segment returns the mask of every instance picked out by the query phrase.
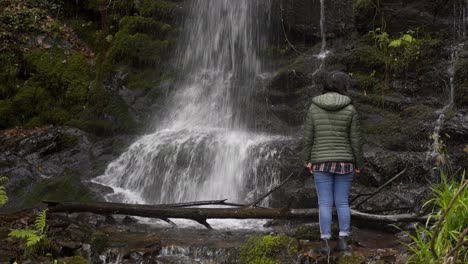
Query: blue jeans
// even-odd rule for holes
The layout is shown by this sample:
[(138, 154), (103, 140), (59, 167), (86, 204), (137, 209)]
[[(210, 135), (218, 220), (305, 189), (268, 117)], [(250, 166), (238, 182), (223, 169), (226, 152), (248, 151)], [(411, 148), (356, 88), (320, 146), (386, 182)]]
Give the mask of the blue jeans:
[(327, 172), (313, 172), (314, 178), (318, 196), (319, 208), (319, 221), (322, 239), (331, 239), (332, 210), (334, 201), (337, 209), (339, 225), (339, 236), (349, 236), (350, 230), (350, 218), (349, 197), (349, 193), (354, 173), (354, 172), (347, 174), (338, 174)]

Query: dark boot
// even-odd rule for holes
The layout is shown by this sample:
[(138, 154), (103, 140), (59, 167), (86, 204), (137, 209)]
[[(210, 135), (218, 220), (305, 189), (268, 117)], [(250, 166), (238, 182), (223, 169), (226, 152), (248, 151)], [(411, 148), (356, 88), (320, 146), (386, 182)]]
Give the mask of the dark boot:
[(314, 249), (315, 252), (323, 254), (330, 254), (331, 250), (329, 244), (329, 239), (322, 239), (321, 244), (318, 248)]
[(350, 248), (348, 244), (348, 237), (346, 236), (340, 236), (337, 246), (335, 248), (336, 251), (346, 251), (350, 250)]

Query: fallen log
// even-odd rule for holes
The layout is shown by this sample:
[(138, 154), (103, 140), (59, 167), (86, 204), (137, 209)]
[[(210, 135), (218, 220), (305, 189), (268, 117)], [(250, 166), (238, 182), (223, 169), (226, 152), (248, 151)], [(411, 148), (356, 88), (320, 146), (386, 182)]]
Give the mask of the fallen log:
[[(152, 205), (128, 204), (118, 203), (108, 203), (104, 202), (96, 203), (62, 202), (46, 202), (50, 212), (66, 212), (70, 213), (79, 212), (87, 212), (99, 214), (112, 214), (129, 215), (156, 218), (181, 218), (194, 220), (205, 225), (207, 219), (303, 219), (317, 219), (319, 212), (317, 208), (309, 209), (291, 209), (265, 208), (251, 207), (247, 206), (238, 208), (193, 208), (169, 207), (161, 205), (154, 206)], [(428, 217), (411, 214), (383, 215), (378, 215), (365, 213), (355, 210), (351, 210), (352, 217), (356, 219), (384, 223), (413, 222), (425, 222)]]

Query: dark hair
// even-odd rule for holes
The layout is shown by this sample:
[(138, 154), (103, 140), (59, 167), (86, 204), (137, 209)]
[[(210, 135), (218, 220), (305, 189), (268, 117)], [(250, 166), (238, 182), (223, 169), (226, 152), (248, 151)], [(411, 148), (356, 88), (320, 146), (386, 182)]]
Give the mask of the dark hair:
[(339, 71), (333, 71), (326, 75), (323, 81), (323, 93), (333, 92), (338, 93), (344, 95), (346, 95), (351, 85), (350, 79), (348, 75), (346, 73)]

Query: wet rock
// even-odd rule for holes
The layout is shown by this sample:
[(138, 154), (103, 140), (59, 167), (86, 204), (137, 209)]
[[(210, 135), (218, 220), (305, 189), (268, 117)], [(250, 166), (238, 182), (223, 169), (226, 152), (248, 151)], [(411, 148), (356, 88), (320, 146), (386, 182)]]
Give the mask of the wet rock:
[(126, 225), (130, 225), (138, 222), (138, 220), (134, 218), (129, 216), (125, 216), (122, 221), (122, 223)]
[[(454, 20), (453, 17), (458, 14), (453, 13), (463, 9), (457, 1), (451, 1), (437, 0), (433, 1), (415, 0), (404, 1), (394, 0), (381, 1), (381, 11), (384, 15), (386, 23), (386, 31), (393, 33), (397, 33), (416, 28), (423, 27), (432, 32), (443, 32), (449, 30)], [(374, 28), (372, 28), (375, 11), (374, 6), (370, 6), (356, 11), (356, 26), (358, 30), (366, 33)], [(405, 24), (400, 22), (405, 20)]]
[[(291, 126), (295, 126), (300, 125), (305, 117), (304, 115), (311, 98), (309, 95), (311, 89), (314, 89), (312, 78), (302, 69), (294, 68), (280, 72), (274, 76), (272, 80), (268, 85), (265, 96), (268, 101), (268, 106), (278, 119)], [(314, 93), (318, 94), (318, 90)]]
[[(297, 39), (320, 39), (320, 0), (283, 0), (283, 9), (284, 27)], [(335, 36), (341, 36), (350, 34), (354, 27), (354, 21), (352, 9), (353, 1), (349, 0), (343, 1), (325, 1), (325, 10), (326, 16), (325, 21), (326, 25), (325, 26), (328, 37)]]
[(380, 149), (376, 149), (365, 152), (366, 166), (361, 176), (356, 178), (357, 183), (369, 186), (380, 186), (391, 178), (395, 176), (406, 168), (407, 170), (405, 174), (401, 176), (397, 182), (424, 182), (430, 169), (426, 161), (427, 153), (411, 152), (397, 152)]

